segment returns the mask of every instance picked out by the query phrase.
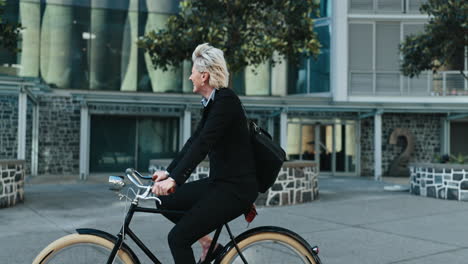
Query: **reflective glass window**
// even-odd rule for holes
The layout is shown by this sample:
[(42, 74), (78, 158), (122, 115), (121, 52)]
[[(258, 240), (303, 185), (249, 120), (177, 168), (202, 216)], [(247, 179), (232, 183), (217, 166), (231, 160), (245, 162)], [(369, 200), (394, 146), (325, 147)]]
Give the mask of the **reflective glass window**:
[(90, 164), (90, 172), (113, 172), (122, 171), (129, 167), (144, 171), (148, 171), (149, 161), (153, 159), (171, 159), (175, 157), (179, 149), (179, 118), (175, 117), (130, 117), (120, 116), (92, 115), (91, 120)]

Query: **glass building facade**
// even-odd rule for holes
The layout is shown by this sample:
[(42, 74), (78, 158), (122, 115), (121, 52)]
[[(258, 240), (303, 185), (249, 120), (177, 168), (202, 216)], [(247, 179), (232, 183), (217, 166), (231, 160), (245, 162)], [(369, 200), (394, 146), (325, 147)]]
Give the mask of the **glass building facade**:
[[(54, 89), (76, 92), (85, 91), (114, 91), (127, 92), (192, 94), (192, 84), (188, 79), (191, 69), (191, 62), (187, 61), (180, 66), (164, 72), (153, 68), (148, 55), (136, 45), (137, 38), (153, 30), (163, 29), (169, 16), (178, 12), (179, 1), (161, 0), (88, 1), (72, 0), (23, 0), (7, 2), (5, 19), (23, 24), (22, 41), (18, 44), (22, 51), (16, 54), (4, 51), (0, 52), (0, 63), (7, 66), (1, 70), (8, 70), (8, 74), (39, 79)], [(112, 114), (91, 114), (90, 119), (89, 172), (120, 171), (126, 167), (146, 168), (150, 159), (169, 159), (174, 157), (183, 143), (180, 139), (181, 127), (181, 116), (147, 116)], [(321, 52), (316, 58), (303, 58), (300, 65), (287, 64), (284, 68), (285, 87), (281, 87), (285, 92), (273, 92), (272, 83), (277, 72), (268, 61), (254, 68), (248, 66), (244, 71), (233, 74), (232, 88), (241, 96), (268, 96), (325, 93), (330, 92), (330, 73), (331, 1), (317, 1), (320, 5), (319, 16), (315, 16), (315, 29), (322, 45)], [(260, 115), (250, 116), (270, 131), (276, 141), (280, 140), (279, 116), (275, 115), (266, 119)], [(295, 156), (291, 154), (291, 159), (307, 159), (304, 155)], [(299, 138), (291, 132), (291, 138)], [(302, 147), (300, 154), (307, 147)], [(321, 135), (328, 134), (322, 130)]]
[[(137, 48), (136, 41), (138, 37), (152, 30), (157, 30), (164, 27), (167, 19), (171, 14), (177, 11), (179, 1), (117, 1), (59, 1), (7, 1), (7, 8), (8, 19), (21, 23), (24, 28), (22, 32), (22, 40), (19, 45), (23, 52), (16, 54), (2, 54), (1, 63), (13, 64), (19, 76), (39, 78), (53, 87), (67, 89), (124, 91), (161, 92), (184, 92), (183, 87), (184, 80), (188, 83), (183, 72), (183, 67), (173, 68), (166, 72), (154, 69), (148, 56), (142, 50)], [(191, 92), (191, 86), (187, 86), (186, 92)]]
[(330, 92), (330, 56), (331, 20), (332, 12), (331, 1), (319, 1), (320, 5), (319, 17), (315, 17), (315, 30), (322, 46), (319, 55), (315, 58), (303, 58), (299, 65), (288, 64), (288, 94), (300, 94), (323, 93)]
[[(22, 41), (18, 44), (22, 51), (16, 54), (4, 51), (0, 52), (0, 64), (9, 65), (8, 72), (18, 76), (39, 78), (54, 88), (80, 90), (94, 90), (169, 93), (191, 93), (192, 86), (189, 80), (191, 65), (189, 61), (182, 63), (180, 67), (172, 68), (165, 72), (153, 69), (149, 56), (141, 49), (137, 48), (136, 41), (139, 37), (150, 31), (164, 28), (168, 17), (178, 11), (178, 1), (131, 0), (121, 1), (87, 1), (65, 0), (42, 1), (34, 0), (7, 1), (5, 19), (23, 24)], [(287, 94), (317, 93), (330, 91), (330, 33), (331, 1), (320, 1), (320, 17), (317, 17), (315, 27), (322, 45), (321, 54), (316, 58), (304, 58), (300, 65), (288, 65), (288, 85)], [(267, 62), (255, 68), (248, 67), (243, 71), (234, 75), (233, 87), (239, 95), (265, 96), (276, 95), (272, 90), (272, 66)]]

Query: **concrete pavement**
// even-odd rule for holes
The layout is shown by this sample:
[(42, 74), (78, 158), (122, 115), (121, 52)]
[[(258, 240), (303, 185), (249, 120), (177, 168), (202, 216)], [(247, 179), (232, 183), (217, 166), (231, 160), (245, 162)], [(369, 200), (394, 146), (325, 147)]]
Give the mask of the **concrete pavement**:
[[(390, 192), (384, 191), (385, 182), (375, 182), (371, 179), (350, 177), (326, 177), (319, 177), (320, 199), (311, 203), (291, 206), (268, 208), (259, 208), (259, 215), (249, 227), (265, 225), (276, 225), (290, 229), (301, 235), (313, 245), (319, 245), (321, 258), (324, 264), (379, 264), (402, 263), (409, 264), (442, 263), (461, 264), (468, 263), (468, 203), (464, 202), (439, 200), (411, 195), (405, 192)], [(16, 264), (31, 263), (33, 258), (49, 243), (62, 236), (74, 232), (75, 228), (87, 227), (101, 229), (115, 235), (119, 231), (125, 212), (125, 203), (119, 200), (116, 194), (108, 190), (102, 180), (91, 180), (86, 183), (63, 181), (58, 184), (26, 184), (25, 203), (10, 208), (0, 209), (0, 263)], [(131, 226), (140, 237), (156, 254), (163, 263), (173, 263), (165, 238), (172, 225), (161, 216), (137, 214)], [(239, 217), (232, 224), (233, 232), (238, 234), (246, 230), (246, 222)], [(151, 263), (137, 248), (128, 241), (143, 263)], [(221, 241), (227, 241), (226, 234), (222, 234)], [(200, 251), (197, 244), (194, 252)]]

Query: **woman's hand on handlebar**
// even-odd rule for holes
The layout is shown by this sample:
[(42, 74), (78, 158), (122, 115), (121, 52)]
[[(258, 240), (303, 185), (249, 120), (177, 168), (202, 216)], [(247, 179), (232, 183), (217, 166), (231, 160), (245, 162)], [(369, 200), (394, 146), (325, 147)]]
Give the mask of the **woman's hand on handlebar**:
[(159, 182), (164, 180), (168, 178), (168, 176), (167, 172), (162, 170), (159, 170), (155, 172), (152, 176), (152, 180), (156, 182)]
[(172, 193), (175, 191), (176, 183), (172, 178), (168, 178), (166, 179), (159, 181), (155, 181), (155, 182), (152, 188), (152, 192), (156, 195), (158, 196), (167, 195)]

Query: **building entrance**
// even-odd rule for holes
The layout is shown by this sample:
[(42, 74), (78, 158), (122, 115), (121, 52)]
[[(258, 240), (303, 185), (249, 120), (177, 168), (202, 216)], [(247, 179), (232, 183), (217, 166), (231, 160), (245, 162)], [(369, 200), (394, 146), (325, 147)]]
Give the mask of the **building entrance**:
[(320, 167), (320, 173), (323, 175), (356, 175), (357, 167), (357, 145), (359, 141), (356, 137), (357, 135), (357, 129), (356, 122), (352, 120), (346, 120), (336, 119), (332, 121), (296, 119), (291, 119), (288, 124), (288, 138), (287, 153), (290, 160), (308, 160), (317, 162)]
[(141, 171), (147, 171), (150, 159), (165, 159), (174, 158), (179, 148), (179, 118), (175, 117), (144, 117), (95, 115), (91, 119), (90, 169), (91, 172), (113, 172), (122, 171), (128, 168), (135, 168)]

